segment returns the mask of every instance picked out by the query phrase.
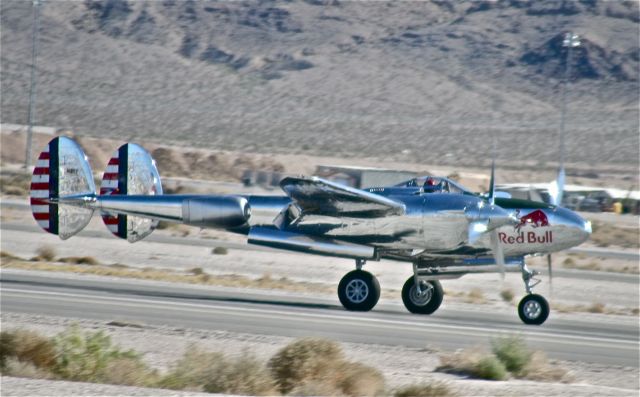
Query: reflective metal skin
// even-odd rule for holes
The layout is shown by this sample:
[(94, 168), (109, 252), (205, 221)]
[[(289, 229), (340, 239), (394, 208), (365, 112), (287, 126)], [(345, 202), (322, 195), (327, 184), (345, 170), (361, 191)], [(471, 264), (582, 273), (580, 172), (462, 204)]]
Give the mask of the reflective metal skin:
[[(553, 205), (507, 198), (494, 192), (493, 169), (490, 193), (486, 196), (473, 193), (447, 178), (431, 177), (416, 178), (396, 186), (359, 190), (314, 177), (284, 178), (280, 184), (287, 196), (280, 197), (251, 195), (163, 195), (155, 165), (146, 151), (137, 145), (124, 145), (117, 160), (109, 162), (126, 168), (126, 189), (118, 182), (113, 192), (97, 195), (88, 163), (81, 149), (71, 139), (59, 137), (50, 143), (52, 177), (32, 185), (34, 215), (44, 229), (65, 239), (81, 230), (94, 210), (99, 210), (108, 217), (123, 216), (146, 221), (128, 225), (129, 241), (137, 241), (152, 230), (150, 221), (164, 220), (202, 227), (219, 228), (248, 235), (248, 243), (312, 254), (355, 259), (357, 269), (345, 276), (339, 290), (340, 299), (347, 309), (360, 311), (373, 309), (379, 296), (379, 286), (373, 275), (360, 269), (367, 260), (393, 259), (413, 263), (414, 274), (403, 287), (403, 301), (412, 313), (432, 314), (442, 302), (442, 288), (437, 280), (458, 277), (470, 273), (520, 270), (528, 293), (519, 308), (520, 317), (527, 324), (541, 324), (548, 317), (548, 305), (543, 297), (530, 293), (536, 284), (535, 273), (526, 268), (525, 257), (559, 251), (581, 244), (591, 233), (591, 224), (571, 211)], [(50, 211), (52, 222), (61, 225), (59, 229), (49, 228), (38, 211)], [(122, 157), (132, 157), (136, 159), (123, 164)], [(362, 296), (363, 291), (372, 291), (373, 295)]]

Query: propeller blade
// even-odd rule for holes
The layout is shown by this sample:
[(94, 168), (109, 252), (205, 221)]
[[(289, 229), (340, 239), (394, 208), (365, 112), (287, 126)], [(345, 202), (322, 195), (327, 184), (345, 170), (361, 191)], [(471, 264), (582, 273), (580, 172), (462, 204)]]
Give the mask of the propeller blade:
[(555, 181), (551, 182), (549, 188), (548, 187), (550, 198), (551, 204), (560, 206), (562, 202), (564, 186), (565, 182), (565, 171), (563, 167), (561, 167), (558, 173), (557, 179)]
[(488, 200), (490, 205), (494, 205), (495, 203), (495, 155), (492, 160), (491, 177), (490, 179), (489, 194)]
[(496, 229), (495, 229), (490, 232), (492, 254), (493, 252), (494, 259), (499, 268), (500, 273), (502, 282), (504, 282), (505, 276), (505, 260), (503, 251), (499, 241), (498, 233)]
[(548, 272), (549, 280), (550, 296), (553, 297), (553, 288), (552, 281), (553, 277), (552, 270), (552, 258), (551, 254), (548, 254), (547, 256)]

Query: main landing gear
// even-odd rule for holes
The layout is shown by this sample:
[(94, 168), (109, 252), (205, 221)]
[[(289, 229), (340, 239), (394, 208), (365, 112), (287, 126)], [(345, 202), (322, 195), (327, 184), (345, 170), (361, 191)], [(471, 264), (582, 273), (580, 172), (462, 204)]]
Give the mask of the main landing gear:
[(361, 269), (365, 261), (357, 259), (356, 264), (357, 269), (346, 274), (341, 280), (338, 287), (338, 294), (340, 301), (345, 309), (352, 311), (369, 311), (376, 305), (380, 297), (380, 286), (376, 277), (372, 274)]
[(405, 283), (402, 289), (402, 299), (404, 304), (408, 311), (415, 314), (432, 314), (439, 308), (442, 302), (444, 293), (441, 285), (438, 280), (431, 280), (427, 281), (419, 278), (417, 272), (417, 265), (414, 263), (414, 276), (410, 277)]

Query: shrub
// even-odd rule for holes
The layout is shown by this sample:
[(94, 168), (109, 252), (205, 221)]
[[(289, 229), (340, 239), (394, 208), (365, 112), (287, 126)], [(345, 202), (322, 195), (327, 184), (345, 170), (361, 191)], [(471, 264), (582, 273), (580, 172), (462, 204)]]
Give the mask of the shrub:
[(339, 345), (332, 341), (316, 338), (305, 338), (296, 341), (284, 347), (273, 356), (268, 363), (269, 368), (281, 393), (285, 394), (288, 393), (297, 385), (309, 382), (321, 382), (331, 377), (331, 369), (337, 364), (343, 362), (343, 354)]
[(348, 362), (344, 362), (337, 367), (335, 385), (337, 390), (342, 394), (350, 396), (374, 396), (379, 395), (384, 391), (385, 385), (384, 376), (377, 369), (360, 363)]
[(395, 391), (394, 397), (453, 397), (457, 395), (452, 391), (447, 383), (441, 382), (434, 382), (430, 383), (424, 383), (405, 386)]
[(3, 374), (9, 376), (28, 378), (39, 379), (50, 379), (54, 378), (53, 374), (47, 370), (36, 366), (30, 362), (25, 362), (21, 361), (14, 357), (10, 357), (6, 362), (5, 368), (3, 370)]
[(0, 331), (0, 371), (5, 372), (7, 364), (7, 362), (10, 358), (15, 356), (16, 346), (15, 340), (15, 336), (13, 333), (6, 331)]
[(203, 388), (208, 381), (211, 373), (222, 371), (226, 363), (223, 353), (199, 351), (195, 346), (191, 346), (184, 354), (182, 358), (175, 363), (172, 370), (163, 377), (159, 382), (160, 387), (177, 390), (188, 389), (196, 390)]
[(189, 270), (187, 271), (190, 273), (197, 276), (204, 274), (204, 270), (200, 267), (196, 267)]
[(569, 375), (568, 371), (560, 367), (551, 364), (544, 353), (540, 351), (537, 351), (532, 354), (530, 361), (521, 373), (520, 377), (535, 381), (550, 382), (567, 382), (571, 380), (571, 376)]
[(225, 255), (228, 253), (228, 249), (224, 247), (216, 247), (212, 250), (212, 254), (219, 255)]
[(264, 365), (253, 356), (245, 354), (234, 360), (226, 360), (222, 368), (214, 373), (211, 373), (207, 381), (204, 386), (204, 391), (214, 393), (249, 395), (255, 396), (260, 395), (273, 395), (277, 393), (275, 383), (269, 372)]
[(437, 371), (468, 376), (476, 378), (492, 380), (497, 380), (506, 379), (507, 373), (504, 364), (499, 361), (494, 355), (488, 354), (477, 348), (471, 349), (461, 350), (452, 355), (440, 357), (441, 365), (435, 369)]
[(512, 302), (514, 298), (514, 292), (510, 289), (503, 289), (500, 293), (501, 298), (506, 302)]
[(51, 340), (33, 331), (25, 330), (16, 330), (14, 331), (4, 331), (0, 333), (0, 365), (3, 371), (6, 368), (7, 362), (10, 358), (14, 358), (20, 362), (32, 364), (33, 366), (47, 370), (51, 369), (55, 365), (56, 359), (56, 354), (54, 346)]
[(237, 359), (228, 359), (220, 352), (203, 352), (192, 346), (185, 353), (181, 360), (175, 363), (173, 370), (164, 376), (157, 384), (161, 387), (177, 390), (202, 390), (213, 393), (239, 394), (250, 395), (277, 395), (275, 382), (263, 364), (259, 362), (256, 358), (245, 353)]
[(532, 354), (521, 336), (509, 336), (492, 340), (491, 344), (493, 352), (499, 360), (503, 363), (507, 370), (517, 375), (524, 369), (529, 362)]
[(109, 360), (104, 369), (98, 377), (98, 381), (111, 384), (144, 387), (152, 387), (156, 382), (156, 373), (148, 368), (146, 364), (136, 357), (120, 357)]
[(496, 357), (491, 355), (489, 355), (482, 358), (474, 365), (470, 374), (471, 375), (477, 378), (491, 380), (503, 380), (507, 378), (507, 371), (504, 364)]
[(37, 257), (35, 257), (39, 260), (49, 261), (53, 261), (55, 259), (56, 255), (55, 249), (53, 247), (45, 245), (38, 248), (37, 253)]
[(589, 312), (592, 313), (604, 313), (605, 311), (605, 304), (596, 302), (597, 303), (593, 303), (588, 309)]
[(89, 256), (84, 256), (86, 257), (68, 257), (62, 258), (61, 257), (60, 262), (66, 263), (77, 264), (83, 264), (92, 266), (96, 266), (100, 264), (98, 260), (94, 258)]
[(110, 337), (101, 331), (94, 333), (83, 333), (78, 327), (74, 326), (57, 335), (54, 339), (57, 355), (57, 361), (53, 372), (65, 379), (79, 381), (99, 382), (109, 377), (106, 373), (113, 360), (122, 359), (140, 360), (140, 356), (131, 350), (122, 351), (116, 346), (112, 346)]

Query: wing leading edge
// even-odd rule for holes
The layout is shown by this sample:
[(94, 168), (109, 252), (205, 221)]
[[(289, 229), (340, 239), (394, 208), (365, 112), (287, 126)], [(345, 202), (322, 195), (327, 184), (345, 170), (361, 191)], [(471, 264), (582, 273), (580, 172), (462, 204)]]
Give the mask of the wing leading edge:
[(295, 203), (305, 215), (318, 215), (340, 217), (378, 217), (394, 215), (404, 215), (406, 206), (400, 202), (378, 195), (332, 182), (316, 177), (287, 177), (282, 180), (280, 185), (283, 190)]

